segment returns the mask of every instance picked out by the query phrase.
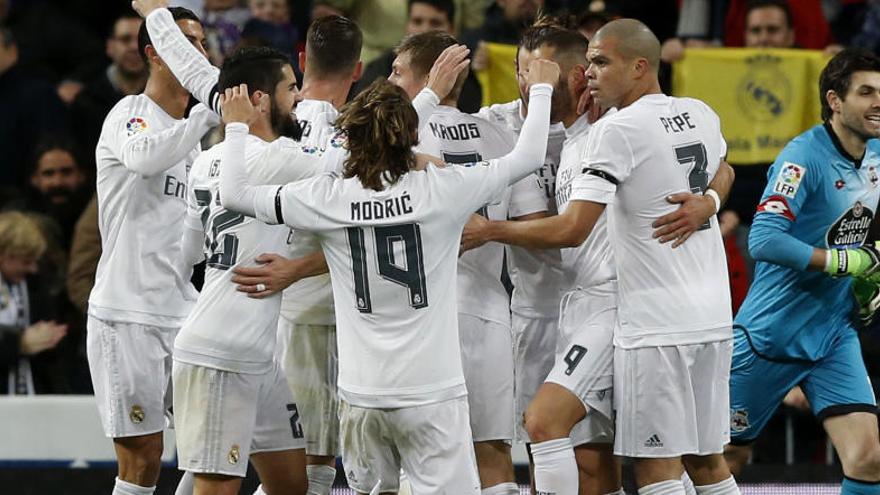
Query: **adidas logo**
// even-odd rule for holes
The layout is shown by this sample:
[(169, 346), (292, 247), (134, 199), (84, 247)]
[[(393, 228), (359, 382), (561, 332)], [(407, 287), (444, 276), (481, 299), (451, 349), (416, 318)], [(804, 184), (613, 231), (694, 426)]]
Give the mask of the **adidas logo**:
[(539, 491), (538, 490), (537, 495), (556, 495), (556, 492)]
[(662, 442), (657, 434), (653, 434), (649, 439), (645, 441), (644, 446), (647, 447), (657, 448), (658, 447), (663, 447), (663, 442)]
[(348, 473), (348, 479), (353, 482), (357, 482), (357, 478), (354, 471), (352, 470), (351, 469)]

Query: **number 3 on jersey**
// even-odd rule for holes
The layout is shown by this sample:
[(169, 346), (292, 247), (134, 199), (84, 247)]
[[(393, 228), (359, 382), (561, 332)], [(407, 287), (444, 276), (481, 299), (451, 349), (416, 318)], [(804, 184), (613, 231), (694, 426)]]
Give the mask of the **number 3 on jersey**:
[[(422, 243), (419, 225), (411, 223), (398, 225), (372, 227), (375, 246), (376, 265), (379, 275), (384, 279), (406, 288), (408, 292), (410, 306), (415, 309), (428, 307), (428, 300), (425, 276)], [(350, 249), (355, 288), (357, 310), (363, 313), (372, 313), (372, 302), (370, 296), (370, 282), (368, 274), (368, 256), (365, 244), (364, 228), (349, 226), (346, 230)], [(403, 265), (395, 259), (395, 251), (403, 253)]]

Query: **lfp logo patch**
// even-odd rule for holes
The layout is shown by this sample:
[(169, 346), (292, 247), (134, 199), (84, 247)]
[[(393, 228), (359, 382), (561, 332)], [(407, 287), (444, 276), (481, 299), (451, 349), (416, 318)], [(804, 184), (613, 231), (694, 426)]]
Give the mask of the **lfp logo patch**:
[(774, 187), (774, 192), (785, 196), (789, 198), (794, 198), (805, 174), (806, 170), (803, 166), (789, 162), (784, 162), (783, 166), (780, 172)]
[(147, 130), (148, 126), (145, 120), (139, 117), (133, 117), (126, 123), (126, 127), (127, 135), (130, 136), (135, 134)]

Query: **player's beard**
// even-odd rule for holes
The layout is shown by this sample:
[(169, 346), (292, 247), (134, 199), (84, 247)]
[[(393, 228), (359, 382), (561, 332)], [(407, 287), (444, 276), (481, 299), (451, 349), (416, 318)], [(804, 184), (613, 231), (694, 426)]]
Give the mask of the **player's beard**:
[(561, 78), (554, 89), (551, 101), (551, 109), (550, 122), (553, 123), (560, 122), (564, 116), (570, 112), (572, 108), (572, 100), (567, 82), (564, 78)]
[(291, 138), (298, 141), (302, 135), (302, 128), (299, 122), (294, 116), (292, 112), (286, 112), (278, 106), (274, 98), (270, 100), (271, 111), (270, 116), (270, 121), (273, 131), (280, 136)]

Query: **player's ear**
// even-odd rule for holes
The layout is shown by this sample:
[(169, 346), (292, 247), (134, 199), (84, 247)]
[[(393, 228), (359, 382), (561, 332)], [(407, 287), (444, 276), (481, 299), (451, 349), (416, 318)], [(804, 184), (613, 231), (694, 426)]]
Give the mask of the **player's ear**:
[(352, 76), (352, 80), (354, 81), (358, 81), (361, 79), (363, 71), (363, 65), (361, 61), (358, 61), (356, 65)]
[(298, 55), (299, 70), (304, 73), (306, 69), (306, 52), (304, 51), (300, 51)]
[(576, 64), (569, 72), (567, 81), (570, 87), (575, 90), (579, 90), (587, 86), (587, 81), (585, 73), (587, 68), (582, 64)]
[(256, 109), (262, 113), (267, 112), (270, 110), (267, 108), (262, 108), (266, 105), (261, 102), (261, 101), (266, 93), (260, 90), (256, 90), (251, 93), (249, 98), (252, 104)]
[(826, 100), (833, 113), (839, 112), (841, 105), (841, 100), (837, 94), (834, 90), (828, 90), (825, 95)]

